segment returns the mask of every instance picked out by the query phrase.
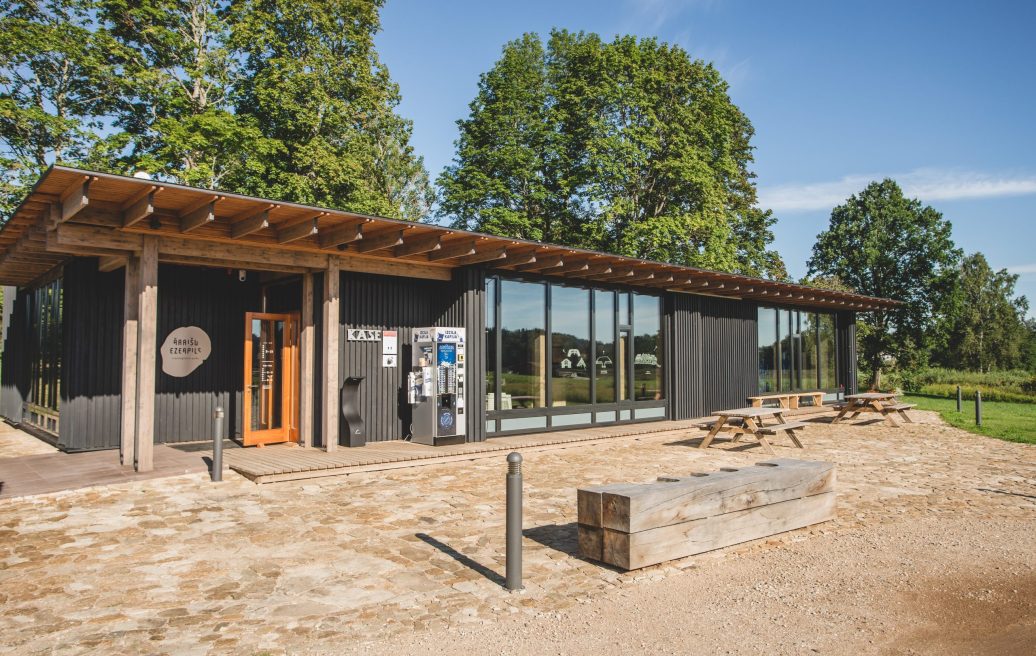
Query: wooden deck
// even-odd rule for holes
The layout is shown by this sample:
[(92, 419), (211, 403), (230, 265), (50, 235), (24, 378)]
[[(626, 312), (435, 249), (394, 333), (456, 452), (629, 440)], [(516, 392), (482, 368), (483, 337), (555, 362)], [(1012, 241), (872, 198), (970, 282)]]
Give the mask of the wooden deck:
[(369, 443), (361, 448), (340, 448), (331, 454), (318, 448), (305, 448), (283, 444), (257, 448), (232, 449), (224, 452), (224, 465), (257, 483), (268, 483), (397, 468), (494, 457), (502, 452), (517, 450), (564, 448), (569, 445), (676, 430), (697, 430), (698, 419), (691, 421), (664, 421), (494, 438), (484, 441), (451, 446), (432, 447), (399, 440)]

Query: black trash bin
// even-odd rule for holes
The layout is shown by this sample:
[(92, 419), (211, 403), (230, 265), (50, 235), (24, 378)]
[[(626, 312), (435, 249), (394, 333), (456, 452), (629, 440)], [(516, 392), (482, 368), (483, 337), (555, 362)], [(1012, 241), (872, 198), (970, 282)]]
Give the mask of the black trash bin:
[(365, 425), (359, 413), (359, 388), (365, 377), (347, 377), (344, 382), (340, 395), (340, 404), (343, 421), (339, 437), (339, 445), (353, 447), (360, 447), (365, 445), (367, 437)]

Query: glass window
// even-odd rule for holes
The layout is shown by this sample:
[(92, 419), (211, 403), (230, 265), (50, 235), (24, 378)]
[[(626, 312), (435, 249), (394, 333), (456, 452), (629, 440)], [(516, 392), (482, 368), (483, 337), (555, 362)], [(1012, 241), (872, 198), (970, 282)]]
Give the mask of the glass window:
[(836, 369), (836, 340), (835, 318), (832, 314), (820, 314), (818, 323), (819, 333), (818, 339), (819, 343), (819, 387), (828, 390), (834, 390), (838, 388), (838, 383)]
[(501, 409), (545, 407), (546, 403), (546, 377), (545, 286), (541, 284), (506, 280), (501, 280), (500, 287), (501, 389)]
[(551, 285), (551, 325), (552, 337), (551, 344), (552, 406), (582, 405), (590, 403), (590, 291), (579, 288)]
[(759, 393), (769, 393), (776, 392), (778, 388), (777, 379), (777, 311), (771, 308), (758, 308)]
[(778, 338), (780, 346), (780, 391), (789, 391), (793, 389), (793, 381), (792, 372), (794, 351), (792, 341), (791, 323), (792, 319), (792, 312), (785, 310), (778, 310)]
[(658, 400), (663, 398), (663, 355), (661, 333), (661, 305), (658, 297), (634, 293), (633, 297), (634, 369), (634, 400), (640, 401), (649, 400)]
[(630, 317), (629, 294), (627, 293), (618, 293), (618, 306), (619, 310), (618, 315), (618, 323), (621, 325), (631, 325)]
[(805, 312), (799, 312), (799, 334), (798, 343), (801, 355), (800, 360), (801, 369), (798, 377), (801, 390), (814, 390), (819, 388), (818, 371), (817, 315)]
[(495, 397), (496, 373), (496, 288), (497, 280), (489, 277), (486, 281), (485, 329), (486, 333), (486, 385), (485, 390), (487, 403), (486, 407), (489, 412), (497, 409)]
[(615, 293), (610, 291), (594, 290), (594, 324), (596, 344), (595, 351), (596, 403), (613, 403), (616, 399), (616, 370), (617, 364), (615, 350)]

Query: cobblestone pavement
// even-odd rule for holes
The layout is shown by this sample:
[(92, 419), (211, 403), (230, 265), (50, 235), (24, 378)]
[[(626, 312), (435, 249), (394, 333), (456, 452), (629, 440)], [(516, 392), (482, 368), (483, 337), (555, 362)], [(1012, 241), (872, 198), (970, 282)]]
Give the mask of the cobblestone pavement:
[(20, 430), (0, 421), (0, 458), (10, 458), (31, 455), (37, 455), (57, 452), (56, 448)]
[(975, 436), (942, 424), (934, 414), (914, 413), (923, 422), (894, 429), (879, 425), (812, 425), (803, 432), (804, 452), (777, 438), (777, 456), (836, 461), (838, 468), (839, 519), (767, 540), (626, 574), (577, 558), (575, 489), (581, 485), (651, 480), (660, 475), (707, 471), (769, 459), (756, 447), (721, 442), (704, 452), (694, 447), (703, 433), (665, 433), (525, 455), (525, 593), (508, 595), (500, 586), (503, 564), (504, 458), (260, 486), (231, 475), (220, 485), (194, 475), (0, 502), (0, 653), (301, 653), (423, 630), (472, 625), (509, 617), (532, 617), (569, 608), (585, 599), (620, 595), (624, 587), (684, 575), (691, 562), (705, 568), (712, 559), (747, 558), (817, 535), (856, 531), (915, 517), (930, 520), (960, 515), (1029, 520), (1036, 516), (1036, 447)]

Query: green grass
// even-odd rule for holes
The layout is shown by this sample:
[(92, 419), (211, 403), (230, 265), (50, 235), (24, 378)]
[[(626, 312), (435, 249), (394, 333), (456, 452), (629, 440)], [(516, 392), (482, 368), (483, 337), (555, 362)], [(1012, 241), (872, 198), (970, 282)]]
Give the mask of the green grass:
[(978, 434), (1014, 442), (1036, 444), (1036, 405), (1029, 403), (1019, 403), (983, 401), (983, 427), (975, 426), (975, 408), (973, 399), (964, 399), (960, 414), (956, 410), (956, 399), (935, 398), (926, 396), (909, 395), (904, 399), (910, 403), (916, 403), (919, 410), (929, 410), (939, 412), (943, 419), (953, 426)]

